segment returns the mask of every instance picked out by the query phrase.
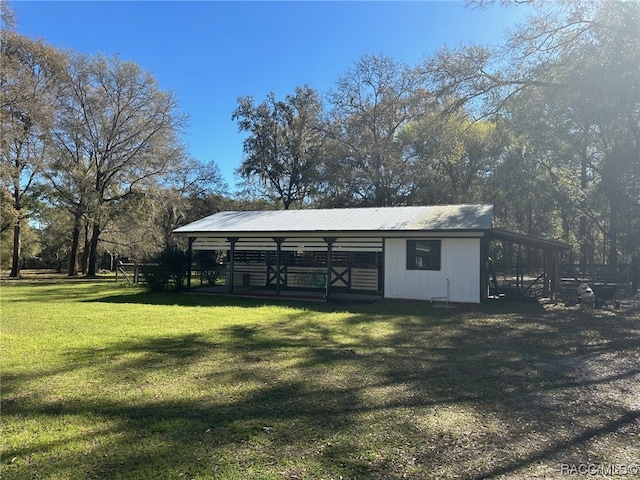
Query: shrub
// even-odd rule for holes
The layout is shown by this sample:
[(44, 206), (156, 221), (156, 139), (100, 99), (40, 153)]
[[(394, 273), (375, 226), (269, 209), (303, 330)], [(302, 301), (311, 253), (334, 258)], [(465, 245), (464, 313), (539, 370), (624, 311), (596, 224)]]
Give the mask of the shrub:
[(187, 254), (176, 246), (168, 246), (154, 257), (144, 264), (141, 268), (145, 278), (147, 287), (152, 291), (168, 291), (173, 290), (178, 291), (183, 288), (187, 274)]

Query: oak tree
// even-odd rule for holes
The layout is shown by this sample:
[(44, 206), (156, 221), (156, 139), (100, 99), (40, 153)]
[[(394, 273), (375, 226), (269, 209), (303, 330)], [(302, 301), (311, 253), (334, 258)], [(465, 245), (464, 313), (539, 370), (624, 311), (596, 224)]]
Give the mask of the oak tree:
[(77, 54), (71, 60), (64, 79), (65, 94), (58, 106), (59, 112), (53, 135), (57, 145), (58, 163), (52, 177), (58, 177), (58, 184), (68, 184), (70, 204), (75, 203), (80, 213), (87, 216), (90, 224), (87, 276), (95, 276), (98, 257), (98, 244), (103, 229), (128, 207), (127, 202), (144, 193), (145, 189), (185, 155), (177, 135), (186, 118), (178, 112), (177, 100), (173, 93), (161, 90), (152, 74), (143, 70), (136, 63), (123, 61), (116, 57), (99, 55), (92, 57)]
[(3, 185), (3, 193), (11, 197), (11, 209), (3, 209), (3, 218), (13, 217), (13, 250), (10, 277), (19, 277), (22, 257), (21, 248), (22, 229), (29, 214), (27, 204), (33, 189), (39, 179), (46, 161), (49, 145), (47, 131), (53, 119), (55, 98), (59, 89), (58, 74), (64, 63), (64, 54), (40, 41), (34, 41), (17, 33), (10, 28), (3, 28), (0, 32), (0, 86), (1, 92), (0, 115), (0, 175)]
[(237, 122), (239, 130), (249, 134), (243, 142), (244, 158), (237, 172), (244, 180), (261, 189), (263, 194), (281, 203), (284, 209), (289, 209), (292, 205), (301, 206), (313, 195), (315, 185), (318, 178), (318, 168), (324, 137), (320, 122), (320, 115), (322, 104), (316, 91), (309, 86), (297, 87), (294, 94), (286, 96), (283, 101), (277, 100), (273, 92), (269, 93), (266, 100), (256, 106), (253, 97), (247, 96), (238, 98), (238, 105), (231, 118)]

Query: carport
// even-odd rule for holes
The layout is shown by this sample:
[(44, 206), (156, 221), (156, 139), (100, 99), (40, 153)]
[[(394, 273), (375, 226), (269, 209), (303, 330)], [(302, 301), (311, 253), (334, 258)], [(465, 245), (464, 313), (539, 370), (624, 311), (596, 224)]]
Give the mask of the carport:
[[(570, 250), (571, 246), (562, 242), (535, 237), (499, 229), (493, 228), (486, 237), (490, 243), (489, 250), (489, 258), (492, 252), (500, 251), (509, 253), (499, 260), (492, 258), (487, 263), (489, 289), (495, 292), (509, 292), (521, 297), (534, 296), (534, 292), (539, 292), (541, 296), (556, 299), (561, 286), (560, 265), (562, 252)], [(528, 269), (523, 257), (525, 253), (523, 247), (535, 250), (542, 254), (543, 261), (533, 275), (530, 267)], [(499, 285), (496, 272), (500, 265), (510, 268), (510, 275), (504, 274), (503, 284)], [(502, 248), (496, 248), (496, 242), (502, 243)]]

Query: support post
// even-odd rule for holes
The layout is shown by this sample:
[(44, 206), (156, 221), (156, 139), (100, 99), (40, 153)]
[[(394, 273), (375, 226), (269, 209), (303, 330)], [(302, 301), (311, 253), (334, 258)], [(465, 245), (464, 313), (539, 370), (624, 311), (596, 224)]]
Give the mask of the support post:
[(325, 299), (328, 300), (331, 294), (332, 273), (332, 248), (333, 244), (336, 240), (336, 237), (324, 237), (324, 240), (327, 244), (327, 269), (325, 291)]
[(192, 268), (192, 246), (196, 238), (194, 237), (190, 237), (188, 238), (187, 261), (187, 290), (189, 291), (191, 290)]
[(552, 297), (550, 290), (550, 279), (552, 274), (553, 262), (553, 250), (544, 250), (543, 253), (544, 273), (543, 282), (543, 288), (542, 297)]
[(517, 253), (516, 266), (516, 287), (518, 294), (522, 294), (522, 288), (523, 286), (521, 281), (522, 269), (522, 256), (521, 245), (518, 245)]
[(552, 289), (551, 298), (554, 302), (558, 300), (558, 295), (560, 287), (560, 266), (559, 268), (560, 258), (559, 251), (554, 249), (553, 254), (553, 274)]
[(235, 246), (238, 239), (237, 237), (230, 237), (226, 239), (230, 242), (230, 261), (229, 265), (230, 265), (229, 279), (228, 292), (233, 294), (234, 284), (234, 272), (235, 274), (234, 268)]
[(382, 252), (376, 256), (378, 265), (379, 273), (379, 281), (378, 286), (383, 298), (385, 295), (385, 275), (386, 253), (386, 238), (382, 238)]
[(281, 249), (282, 243), (285, 239), (282, 237), (274, 237), (273, 239), (276, 243), (277, 248), (276, 253), (277, 256), (276, 261), (276, 295), (280, 295), (281, 285)]

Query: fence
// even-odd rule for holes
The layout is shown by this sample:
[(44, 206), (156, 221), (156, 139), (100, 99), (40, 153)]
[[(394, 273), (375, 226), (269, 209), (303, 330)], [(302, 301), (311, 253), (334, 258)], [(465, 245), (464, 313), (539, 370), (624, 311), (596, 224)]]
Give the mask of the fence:
[(568, 280), (573, 280), (579, 282), (606, 283), (612, 283), (631, 286), (637, 279), (638, 272), (636, 266), (627, 264), (621, 265), (607, 265), (593, 264), (591, 265), (561, 265), (561, 275)]
[(120, 261), (117, 263), (115, 279), (117, 283), (119, 280), (119, 276), (124, 277), (124, 279), (133, 284), (146, 283), (146, 280), (143, 273), (141, 267), (144, 265), (137, 263), (125, 263)]
[[(636, 262), (631, 264), (612, 265), (592, 264), (588, 265), (564, 264), (559, 265), (562, 287), (560, 288), (572, 289), (580, 283), (599, 284), (614, 284), (618, 286), (619, 290), (631, 293), (637, 292), (640, 275), (640, 265)], [(500, 290), (512, 290), (528, 296), (539, 296), (544, 290), (542, 286), (545, 270), (543, 265), (531, 264), (501, 263), (494, 266), (495, 282), (501, 285)]]

